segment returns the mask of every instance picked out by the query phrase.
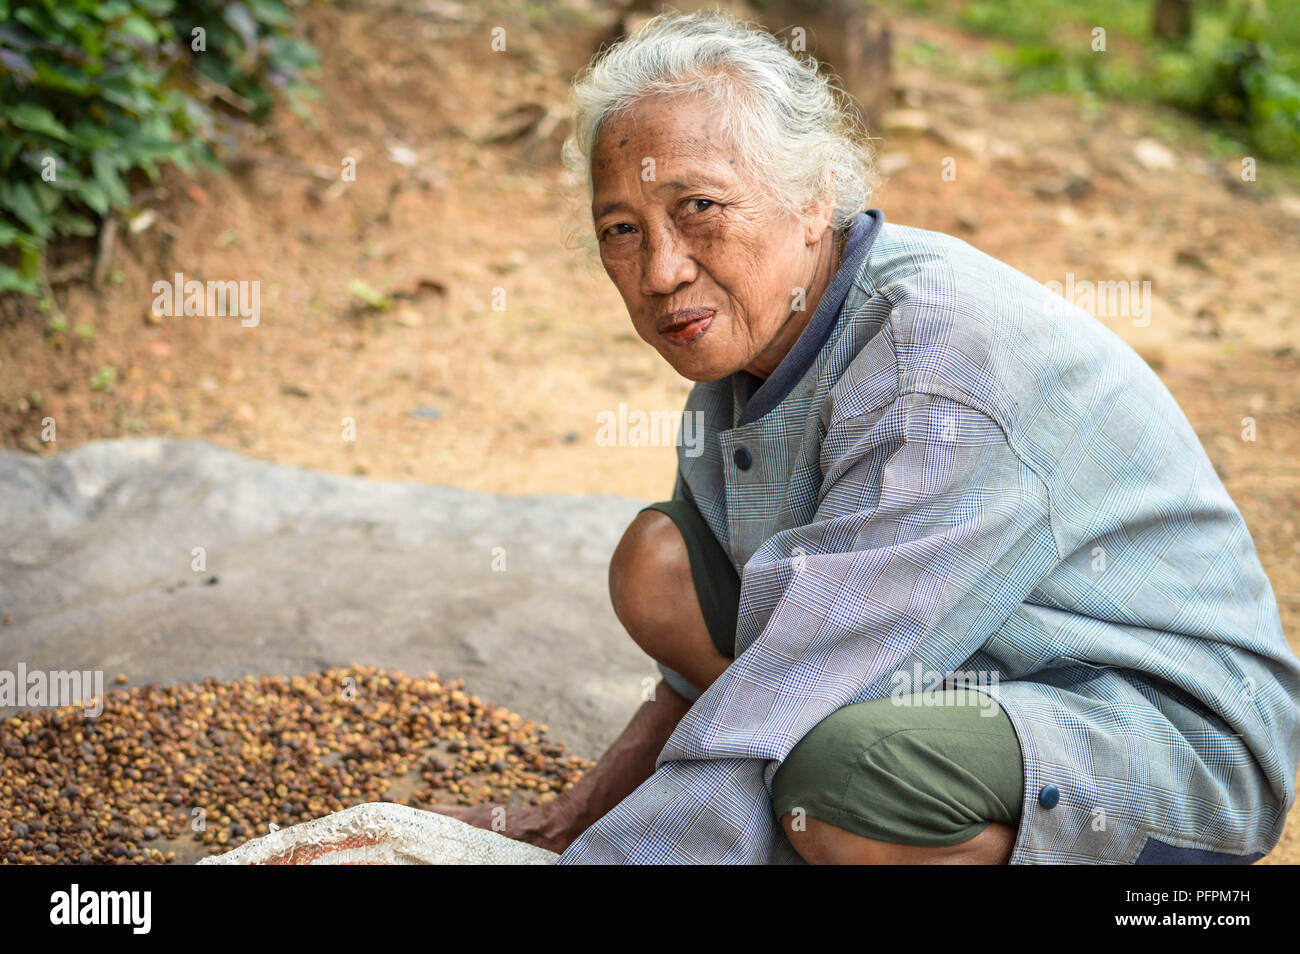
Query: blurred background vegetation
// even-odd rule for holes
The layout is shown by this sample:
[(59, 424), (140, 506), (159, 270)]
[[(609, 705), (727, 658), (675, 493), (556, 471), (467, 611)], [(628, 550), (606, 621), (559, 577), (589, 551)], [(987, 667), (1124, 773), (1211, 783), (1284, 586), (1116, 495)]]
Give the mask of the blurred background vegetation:
[[(263, 120), (278, 102), (301, 110), (306, 76), (316, 64), (314, 51), (294, 33), (294, 9), (308, 0), (0, 0), (0, 293), (45, 294), (44, 249), (59, 237), (94, 236), (106, 217), (130, 209), (133, 188), (157, 178), (159, 163), (214, 163), (224, 139), (236, 140), (239, 125)], [(1200, 120), (1220, 146), (1286, 164), (1300, 163), (1300, 3), (1295, 0), (1074, 0), (893, 0), (875, 5), (880, 12), (905, 11), (1006, 40), (993, 70), (1024, 93), (1048, 90), (1170, 104)], [(942, 62), (944, 50), (910, 49), (910, 55)], [(1104, 55), (1096, 49), (1096, 27), (1106, 30)]]
[[(1205, 122), (1210, 131), (1231, 148), (1282, 163), (1300, 163), (1300, 3), (1295, 0), (1070, 0), (900, 0), (886, 5), (1008, 41), (996, 64), (1007, 79), (1024, 92), (1056, 91), (1129, 100), (1146, 100), (1172, 105)], [(1094, 48), (1093, 28), (1105, 29), (1104, 55)], [(929, 50), (935, 60), (942, 57), (942, 50)]]
[(215, 147), (241, 123), (263, 120), (275, 104), (275, 91), (302, 92), (301, 74), (315, 63), (312, 50), (292, 34), (294, 2), (265, 0), (0, 0), (0, 256), (0, 292), (41, 293), (43, 250), (54, 238), (95, 235), (104, 216), (130, 208), (132, 187), (157, 178), (160, 163), (169, 162), (189, 170), (195, 162), (215, 163)]

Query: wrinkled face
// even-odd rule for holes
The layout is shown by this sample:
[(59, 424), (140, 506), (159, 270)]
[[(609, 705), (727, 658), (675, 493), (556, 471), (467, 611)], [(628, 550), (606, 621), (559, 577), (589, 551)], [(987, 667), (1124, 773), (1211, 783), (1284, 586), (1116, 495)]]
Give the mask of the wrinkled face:
[(645, 99), (626, 114), (610, 119), (602, 129), (592, 154), (593, 220), (604, 268), (620, 291), (638, 335), (658, 350), (680, 375), (695, 381), (715, 381), (744, 368), (764, 378), (771, 373), (808, 323), (807, 296), (817, 280), (820, 259), (825, 253), (830, 210), (819, 207), (803, 222), (739, 174), (733, 149), (721, 134), (719, 121), (711, 106), (693, 97)]

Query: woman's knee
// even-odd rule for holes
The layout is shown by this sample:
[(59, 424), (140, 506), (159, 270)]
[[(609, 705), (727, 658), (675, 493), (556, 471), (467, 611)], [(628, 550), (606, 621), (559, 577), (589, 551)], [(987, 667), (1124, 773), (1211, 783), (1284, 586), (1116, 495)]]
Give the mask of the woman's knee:
[(609, 586), (611, 601), (616, 615), (632, 637), (652, 658), (659, 659), (663, 654), (661, 644), (679, 630), (684, 601), (695, 599), (689, 556), (681, 533), (671, 518), (656, 510), (641, 511), (628, 527), (616, 548), (609, 567)]
[(844, 707), (832, 713), (805, 736), (783, 762), (772, 781), (773, 807), (795, 849), (808, 860), (827, 860), (842, 850), (857, 858), (902, 857), (988, 858), (1010, 854), (1005, 835), (1018, 823), (1023, 775), (1019, 745), (1009, 720), (985, 718), (981, 708), (953, 694), (921, 707), (916, 698), (878, 700)]
[(939, 846), (917, 846), (866, 838), (854, 833), (811, 818), (801, 819), (792, 813), (781, 816), (781, 823), (792, 846), (809, 864), (830, 865), (851, 864), (855, 865), (874, 864), (908, 865), (917, 864), (974, 864), (997, 865), (1007, 864), (1012, 856), (1017, 835), (1016, 827), (1001, 823), (989, 823), (968, 839), (956, 844)]

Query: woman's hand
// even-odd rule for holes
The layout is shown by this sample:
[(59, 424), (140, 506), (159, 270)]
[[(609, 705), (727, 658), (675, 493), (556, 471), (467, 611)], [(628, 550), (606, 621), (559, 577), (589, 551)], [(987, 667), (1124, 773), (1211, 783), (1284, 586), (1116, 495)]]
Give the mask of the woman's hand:
[(661, 681), (652, 700), (644, 703), (624, 730), (596, 764), (576, 785), (553, 800), (538, 806), (489, 803), (472, 806), (437, 805), (430, 810), (456, 818), (473, 826), (495, 831), (508, 837), (558, 852), (563, 851), (603, 815), (630, 794), (654, 772), (656, 757), (691, 704)]
[(497, 832), (508, 837), (556, 852), (563, 852), (581, 832), (580, 828), (575, 829), (569, 820), (570, 815), (558, 806), (557, 800), (540, 805), (486, 803), (473, 806), (435, 805), (429, 810), (455, 818), (473, 826)]

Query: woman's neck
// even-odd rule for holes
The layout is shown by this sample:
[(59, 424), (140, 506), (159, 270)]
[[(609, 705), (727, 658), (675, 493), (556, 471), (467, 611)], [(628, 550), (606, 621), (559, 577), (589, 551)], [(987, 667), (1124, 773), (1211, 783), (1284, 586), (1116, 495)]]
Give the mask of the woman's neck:
[(781, 362), (799, 338), (809, 322), (825, 292), (829, 287), (841, 263), (847, 232), (842, 234), (828, 228), (819, 245), (813, 280), (809, 286), (803, 309), (792, 311), (769, 345), (745, 370), (759, 378), (766, 379)]

